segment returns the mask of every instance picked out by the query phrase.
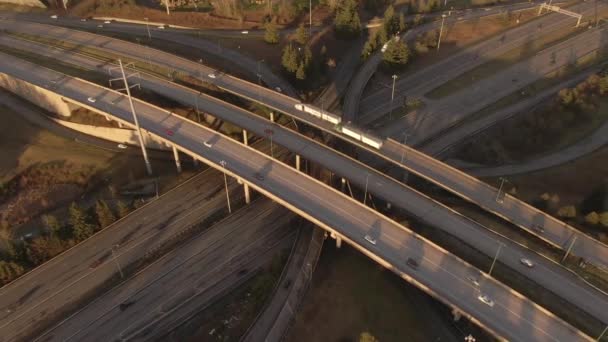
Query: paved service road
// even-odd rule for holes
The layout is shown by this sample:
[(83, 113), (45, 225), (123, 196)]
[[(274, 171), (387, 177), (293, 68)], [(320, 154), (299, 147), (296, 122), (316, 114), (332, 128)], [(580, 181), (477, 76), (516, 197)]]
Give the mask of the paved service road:
[[(199, 95), (196, 91), (149, 76), (142, 73), (139, 82), (143, 87), (190, 106), (198, 105), (201, 110), (238, 125), (260, 136), (264, 136), (266, 129), (272, 129), (274, 142), (311, 160), (348, 179), (362, 188), (367, 186), (369, 192), (390, 202), (395, 206), (410, 212), (428, 224), (441, 229), (473, 246), (490, 257), (494, 256), (499, 241), (507, 246), (501, 253), (499, 260), (529, 278), (601, 320), (608, 321), (608, 313), (598, 309), (597, 303), (604, 302), (608, 305), (604, 294), (589, 288), (578, 278), (558, 265), (536, 255), (509, 240), (495, 234), (467, 219), (447, 207), (380, 173), (352, 159), (286, 128), (272, 124), (259, 116), (205, 95)], [(97, 63), (81, 56), (60, 50), (54, 50), (40, 45), (4, 37), (0, 39), (0, 43), (5, 44), (59, 59), (63, 61), (95, 68)], [(522, 266), (519, 259), (525, 257), (547, 270), (532, 272)], [(490, 192), (490, 200), (494, 199), (494, 193)]]
[[(262, 193), (328, 230), (334, 230), (361, 251), (426, 291), (472, 315), (475, 321), (499, 335), (515, 341), (567, 341), (590, 340), (590, 338), (547, 311), (491, 278), (482, 276), (480, 290), (466, 277), (479, 274), (475, 268), (429, 241), (414, 234), (404, 227), (318, 181), (233, 140), (206, 128), (139, 101), (133, 101), (142, 128), (177, 145), (179, 149), (215, 167), (240, 178)], [(111, 108), (111, 115), (129, 124), (131, 115), (126, 99), (123, 95), (77, 79), (65, 78), (52, 90), (83, 105), (100, 111), (118, 96), (122, 96)], [(56, 72), (1, 54), (2, 60), (10, 62), (0, 64), (1, 71), (35, 84), (43, 86), (59, 76)], [(407, 257), (417, 259), (420, 266), (415, 270), (406, 266)], [(16, 330), (4, 324), (0, 329), (3, 336), (14, 335)], [(486, 305), (478, 298), (480, 291), (493, 300), (494, 306)], [(363, 238), (368, 235), (377, 242), (373, 245)], [(87, 97), (96, 97), (96, 103), (87, 103)], [(209, 148), (203, 145), (204, 141), (212, 142), (213, 147)], [(12, 324), (28, 324), (13, 319)]]
[(145, 331), (145, 339), (162, 337), (190, 316), (210, 305), (220, 295), (251, 276), (276, 253), (281, 246), (286, 247), (286, 239), (294, 236), (294, 231), (288, 223), (296, 217), (286, 209), (264, 198), (240, 210), (172, 251), (122, 283), (99, 297), (37, 338), (36, 341), (111, 341), (123, 339), (142, 340), (141, 332)]

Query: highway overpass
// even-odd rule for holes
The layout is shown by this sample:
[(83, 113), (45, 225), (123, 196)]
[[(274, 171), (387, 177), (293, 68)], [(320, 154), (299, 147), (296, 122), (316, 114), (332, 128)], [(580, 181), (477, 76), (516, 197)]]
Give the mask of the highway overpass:
[[(196, 77), (203, 77), (204, 80), (230, 92), (265, 105), (275, 110), (282, 112), (356, 145), (370, 153), (406, 170), (417, 174), (429, 181), (494, 213), (559, 248), (567, 249), (576, 235), (576, 241), (572, 246), (572, 253), (600, 267), (608, 268), (608, 246), (580, 232), (573, 227), (513, 197), (508, 196), (502, 206), (495, 201), (498, 190), (445, 164), (418, 152), (418, 157), (412, 158), (414, 150), (394, 141), (385, 143), (379, 151), (342, 135), (334, 129), (334, 125), (315, 118), (293, 107), (300, 101), (275, 91), (225, 74), (217, 74), (216, 78), (207, 77), (216, 71), (198, 63), (157, 50), (120, 40), (54, 26), (7, 20), (0, 20), (0, 28), (39, 36), (68, 41), (92, 47), (138, 60), (144, 61), (148, 59), (159, 65)], [(466, 184), (457, 186), (462, 181)]]
[[(588, 313), (600, 321), (608, 322), (608, 313), (601, 308), (608, 305), (608, 300), (603, 292), (589, 286), (580, 278), (556, 263), (532, 253), (523, 246), (492, 232), (437, 202), (397, 181), (382, 174), (353, 159), (289, 129), (274, 124), (252, 113), (196, 91), (141, 72), (138, 82), (142, 87), (192, 107), (196, 106), (203, 112), (211, 113), (219, 118), (232, 123), (263, 137), (268, 129), (272, 129), (274, 143), (283, 146), (296, 153), (327, 168), (338, 175), (345, 177), (362, 188), (367, 186), (369, 192), (390, 202), (395, 206), (410, 212), (424, 222), (466, 242), (490, 258), (494, 256), (499, 245), (504, 245), (497, 260), (504, 264)], [(98, 61), (62, 49), (51, 49), (43, 45), (23, 41), (9, 37), (0, 37), (0, 44), (21, 49), (82, 67), (94, 69), (98, 67)], [(520, 258), (526, 258), (536, 263), (536, 268), (533, 272), (521, 264)]]
[[(408, 229), (316, 180), (249, 147), (245, 146), (207, 128), (172, 114), (162, 109), (136, 100), (134, 103), (142, 128), (176, 146), (183, 152), (243, 180), (257, 190), (327, 230), (335, 232), (368, 256), (439, 299), (467, 314), (476, 322), (497, 335), (516, 341), (567, 341), (590, 340), (590, 338), (549, 312), (493, 279), (482, 275), (480, 287), (476, 287), (467, 277), (480, 275), (475, 268), (429, 241), (413, 233)], [(109, 115), (126, 124), (132, 125), (128, 102), (124, 95), (78, 79), (68, 77), (2, 53), (1, 71), (41, 87), (49, 86), (52, 80), (61, 80), (53, 85), (53, 91), (82, 106)], [(11, 336), (15, 324), (25, 324), (17, 319), (0, 328), (4, 337)], [(494, 302), (493, 306), (485, 304), (477, 298), (482, 293), (488, 295)], [(416, 270), (405, 265), (408, 258), (416, 259), (419, 265)], [(365, 240), (367, 234), (377, 243), (372, 244)], [(212, 144), (211, 148), (204, 146), (205, 141)], [(93, 103), (88, 101), (89, 96), (97, 100)], [(111, 108), (111, 113), (105, 113), (106, 108)]]

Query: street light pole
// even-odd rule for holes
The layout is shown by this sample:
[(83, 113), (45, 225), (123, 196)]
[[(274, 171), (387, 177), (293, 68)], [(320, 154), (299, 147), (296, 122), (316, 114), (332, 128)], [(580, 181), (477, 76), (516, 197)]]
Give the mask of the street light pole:
[(503, 201), (504, 200), (500, 198), (500, 195), (502, 191), (505, 180), (505, 178), (501, 177), (500, 176), (501, 183), (498, 190), (495, 201), (498, 203), (502, 203)]
[(150, 32), (148, 19), (147, 17), (143, 19), (146, 21), (146, 25), (147, 33), (150, 41), (151, 39), (151, 32)]
[(608, 326), (606, 326), (606, 327), (599, 336), (599, 337), (595, 340), (599, 342), (601, 340), (608, 330)]
[(396, 80), (398, 76), (394, 74), (392, 76), (393, 81), (392, 86), (391, 99), (389, 116), (389, 120), (393, 119), (392, 118), (393, 103), (394, 99), (395, 85)]
[(495, 263), (499, 255), (501, 249), (503, 245), (503, 244), (499, 242), (499, 246), (496, 253), (492, 263), (490, 269), (488, 273), (489, 276), (491, 276), (492, 271), (495, 265)]
[[(260, 70), (260, 65), (263, 61), (264, 63), (264, 59), (262, 59), (257, 61), (257, 70), (258, 84), (260, 88), (261, 86), (261, 75), (262, 77)], [(261, 89), (258, 88), (258, 99), (261, 103)]]
[(120, 246), (116, 244), (112, 246), (111, 250), (113, 258), (114, 261), (120, 274), (122, 280), (124, 278), (124, 274), (123, 273), (120, 265), (117, 259), (116, 258), (115, 250), (114, 249), (119, 247)]
[(227, 185), (226, 166), (226, 161), (222, 160), (220, 162), (224, 170), (224, 174), (225, 188), (227, 200), (228, 208), (229, 213), (231, 214), (231, 206), (230, 202), (229, 193)]
[(126, 77), (121, 59), (118, 59), (119, 63), (125, 88), (128, 98), (131, 111), (138, 135), (139, 141), (144, 159), (148, 175), (152, 175), (152, 170), (145, 146), (135, 109), (133, 103), (128, 82)]
[(365, 188), (364, 195), (364, 199), (363, 204), (366, 205), (367, 192), (368, 186), (369, 173), (367, 173), (366, 178)]
[(445, 14), (442, 14), (442, 19), (440, 31), (438, 39), (437, 50), (439, 50), (440, 46), (442, 33), (443, 29), (444, 23), (446, 16)]

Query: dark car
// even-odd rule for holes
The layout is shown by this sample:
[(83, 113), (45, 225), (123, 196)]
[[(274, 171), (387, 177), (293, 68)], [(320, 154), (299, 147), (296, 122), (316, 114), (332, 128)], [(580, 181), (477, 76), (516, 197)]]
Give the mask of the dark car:
[(126, 301), (128, 302), (124, 302), (119, 305), (119, 309), (122, 311), (123, 311), (129, 307), (130, 306), (134, 304), (134, 301)]
[(408, 258), (406, 262), (406, 264), (410, 267), (414, 269), (418, 269), (419, 265), (417, 261), (411, 258)]

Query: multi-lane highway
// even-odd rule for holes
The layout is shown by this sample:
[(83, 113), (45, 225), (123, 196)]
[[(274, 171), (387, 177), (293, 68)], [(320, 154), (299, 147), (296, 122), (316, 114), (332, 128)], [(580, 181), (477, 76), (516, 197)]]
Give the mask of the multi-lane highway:
[[(135, 108), (139, 114), (141, 126), (149, 132), (178, 145), (179, 149), (231, 174), (239, 177), (256, 189), (326, 229), (335, 230), (347, 240), (375, 260), (392, 268), (397, 273), (445, 301), (474, 316), (476, 321), (495, 333), (513, 340), (578, 340), (588, 338), (558, 318), (490, 278), (482, 277), (479, 289), (466, 276), (479, 274), (474, 268), (428, 241), (414, 235), (404, 227), (317, 181), (283, 164), (201, 126), (173, 115), (159, 108), (135, 100)], [(127, 102), (121, 94), (102, 89), (92, 84), (64, 77), (54, 91), (82, 105), (103, 112), (106, 105), (111, 107), (113, 117), (128, 124), (131, 116)], [(26, 81), (43, 86), (60, 77), (55, 72), (3, 55), (4, 61), (10, 61), (10, 65), (1, 64), (2, 70)], [(493, 299), (493, 306), (484, 303), (479, 299), (480, 292)], [(406, 266), (407, 257), (416, 259), (418, 264), (416, 270)], [(97, 102), (91, 103), (86, 99), (93, 95)], [(205, 141), (212, 144), (212, 149), (203, 145)], [(367, 234), (374, 243), (363, 239)]]
[[(354, 183), (367, 188), (369, 192), (390, 202), (395, 206), (410, 212), (425, 222), (467, 242), (490, 257), (493, 257), (499, 242), (506, 246), (498, 260), (593, 315), (602, 321), (608, 321), (608, 316), (595, 305), (606, 300), (603, 293), (590, 289), (572, 274), (559, 266), (533, 253), (507, 239), (488, 231), (483, 227), (461, 216), (447, 207), (376, 171), (346, 156), (340, 154), (295, 132), (273, 124), (262, 118), (251, 113), (195, 91), (142, 73), (139, 82), (141, 86), (190, 106), (197, 105), (199, 109), (231, 122), (261, 136), (269, 129), (273, 129), (273, 139), (276, 144), (284, 146), (308, 159), (320, 164), (332, 171), (349, 179)], [(9, 37), (0, 37), (0, 43), (42, 55), (94, 69), (99, 64), (94, 60), (62, 50), (52, 49), (36, 43), (25, 42)], [(523, 257), (528, 258), (545, 270), (542, 272), (531, 272), (518, 261)], [(463, 174), (459, 174), (464, 181), (454, 184), (458, 186), (466, 185), (471, 186), (470, 177)], [(493, 188), (485, 185), (486, 194), (491, 200), (495, 199)], [(425, 156), (412, 150), (418, 157)]]
[[(223, 179), (220, 173), (210, 169), (141, 208), (136, 213), (128, 216), (69, 250), (0, 289), (0, 328), (2, 339), (8, 341), (23, 339), (33, 330), (42, 329), (44, 325), (61, 318), (62, 314), (90, 292), (118, 273), (112, 257), (112, 250), (122, 265), (129, 265), (173, 238), (179, 232), (210, 217), (216, 216), (226, 206)], [(232, 200), (242, 199), (242, 191), (236, 191), (237, 182), (230, 182)]]
[[(68, 40), (80, 44), (98, 47), (99, 49), (143, 60), (142, 56), (148, 56), (154, 63), (196, 76), (201, 76), (208, 82), (234, 93), (291, 115), (296, 118), (322, 129), (343, 139), (346, 138), (336, 132), (333, 125), (294, 109), (294, 105), (299, 101), (269, 89), (223, 74), (218, 74), (212, 69), (161, 51), (145, 48), (136, 44), (83, 32), (44, 25), (6, 20), (0, 22), (0, 27), (30, 34)], [(483, 207), (488, 207), (488, 202), (477, 201), (475, 189), (488, 186), (477, 180), (471, 178), (468, 182), (474, 182), (474, 187), (463, 187), (455, 190), (442, 180), (458, 176), (453, 169), (430, 158), (411, 159), (405, 158), (407, 148), (392, 142), (384, 144), (379, 151), (362, 144), (357, 145), (378, 156), (408, 170), (419, 174), (438, 185), (463, 197), (471, 200)], [(549, 240), (554, 236), (571, 236), (578, 233), (576, 229), (539, 211), (520, 201), (513, 199), (514, 206), (518, 209), (511, 211), (519, 216), (513, 219), (520, 222), (520, 226), (557, 246), (564, 248), (565, 239)], [(572, 252), (600, 266), (608, 266), (608, 247), (585, 235), (581, 235), (573, 247)], [(537, 229), (538, 221), (550, 226), (544, 229), (554, 231), (554, 234), (544, 235)], [(512, 220), (501, 206), (496, 211), (502, 216)], [(216, 78), (209, 77), (212, 73)]]
[[(404, 94), (415, 97), (420, 97), (444, 83), (470, 70), (511, 50), (522, 47), (531, 42), (551, 33), (572, 27), (573, 31), (576, 19), (553, 12), (521, 25), (462, 50), (456, 54), (403, 78), (399, 79), (395, 85), (395, 94)], [(359, 115), (363, 120), (368, 122), (379, 116), (388, 113), (390, 109), (391, 89), (380, 89), (365, 97), (361, 100)], [(594, 14), (596, 9), (594, 2), (584, 2), (570, 9), (589, 17)], [(597, 6), (598, 11), (606, 7), (605, 3), (599, 2)], [(393, 101), (393, 109), (401, 106), (401, 101)]]
[(251, 276), (270, 259), (280, 246), (287, 247), (295, 232), (290, 222), (296, 215), (266, 199), (261, 199), (240, 210), (161, 258), (121, 284), (97, 298), (75, 313), (36, 338), (35, 341), (104, 341), (126, 339), (131, 340), (158, 339), (210, 304), (219, 296)]

